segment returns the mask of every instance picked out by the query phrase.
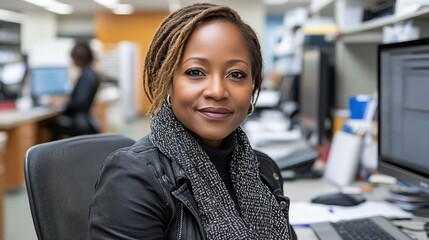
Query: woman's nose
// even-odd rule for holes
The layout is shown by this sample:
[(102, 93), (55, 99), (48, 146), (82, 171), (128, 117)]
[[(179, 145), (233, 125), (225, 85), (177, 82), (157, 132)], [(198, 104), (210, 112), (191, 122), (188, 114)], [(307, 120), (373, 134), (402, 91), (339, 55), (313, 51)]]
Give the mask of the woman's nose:
[(214, 75), (208, 79), (208, 81), (204, 94), (206, 98), (212, 98), (216, 100), (220, 100), (229, 96), (229, 94), (226, 83), (226, 79), (225, 79), (220, 75)]

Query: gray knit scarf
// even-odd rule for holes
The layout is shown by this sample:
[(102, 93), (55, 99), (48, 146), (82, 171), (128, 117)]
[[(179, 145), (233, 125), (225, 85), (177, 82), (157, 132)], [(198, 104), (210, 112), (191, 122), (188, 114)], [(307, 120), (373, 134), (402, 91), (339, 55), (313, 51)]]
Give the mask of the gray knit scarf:
[(239, 128), (235, 130), (235, 147), (230, 156), (230, 172), (232, 181), (238, 200), (242, 215), (241, 217), (236, 209), (233, 201), (228, 192), (213, 163), (192, 136), (175, 117), (170, 107), (164, 104), (159, 113), (151, 119), (151, 133), (150, 138), (153, 143), (165, 155), (178, 163), (184, 170), (191, 183), (192, 192), (198, 207), (199, 214), (208, 238), (213, 240), (266, 239), (285, 240), (290, 239), (287, 216), (281, 211), (275, 198), (269, 189), (261, 180), (259, 174), (259, 164), (244, 132)]

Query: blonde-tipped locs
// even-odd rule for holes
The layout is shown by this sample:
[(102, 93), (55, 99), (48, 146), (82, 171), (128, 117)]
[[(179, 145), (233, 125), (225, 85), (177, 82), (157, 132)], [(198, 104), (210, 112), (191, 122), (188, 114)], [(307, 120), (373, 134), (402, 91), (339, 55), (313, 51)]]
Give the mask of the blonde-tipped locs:
[(178, 67), (187, 41), (194, 30), (197, 26), (204, 22), (217, 19), (225, 20), (234, 24), (240, 29), (243, 35), (251, 57), (252, 73), (254, 83), (253, 94), (253, 100), (256, 101), (258, 95), (261, 87), (262, 79), (262, 56), (259, 42), (257, 36), (251, 27), (242, 21), (237, 12), (226, 6), (221, 6), (205, 3), (198, 3), (181, 8), (171, 14), (161, 23), (154, 36), (146, 56), (143, 74), (143, 81), (145, 92), (152, 104), (150, 111), (151, 114), (156, 114), (162, 106), (164, 100), (168, 94), (173, 80), (174, 72)]

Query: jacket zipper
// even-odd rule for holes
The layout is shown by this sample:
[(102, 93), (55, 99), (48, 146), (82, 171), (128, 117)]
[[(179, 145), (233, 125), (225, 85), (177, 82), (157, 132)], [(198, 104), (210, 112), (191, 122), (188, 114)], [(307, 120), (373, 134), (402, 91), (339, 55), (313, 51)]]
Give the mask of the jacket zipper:
[(183, 221), (183, 205), (182, 203), (178, 204), (180, 205), (179, 210), (179, 217), (180, 215), (179, 222), (179, 227), (178, 238), (176, 239), (181, 240), (182, 235)]

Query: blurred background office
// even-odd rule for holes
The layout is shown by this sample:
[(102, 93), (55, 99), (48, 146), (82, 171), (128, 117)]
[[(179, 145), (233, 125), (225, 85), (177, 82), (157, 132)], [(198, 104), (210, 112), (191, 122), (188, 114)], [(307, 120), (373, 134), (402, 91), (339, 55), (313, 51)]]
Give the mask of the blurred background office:
[[(382, 0), (214, 0), (209, 2), (228, 5), (237, 10), (244, 20), (255, 29), (261, 41), (264, 55), (264, 89), (261, 93), (255, 112), (243, 126), (255, 148), (259, 148), (275, 159), (283, 169), (293, 171), (284, 174), (285, 178), (307, 178), (320, 177), (320, 170), (325, 165), (335, 132), (343, 130), (345, 122), (356, 129), (363, 129), (367, 134), (362, 162), (370, 173), (376, 168), (376, 149), (374, 145), (377, 133), (372, 124), (375, 118), (364, 114), (363, 109), (376, 99), (377, 85), (377, 44), (422, 38), (429, 35), (429, 1)], [(169, 12), (196, 1), (182, 0), (0, 0), (0, 158), (2, 167), (0, 173), (0, 239), (36, 239), (28, 204), (23, 175), (23, 162), (25, 151), (32, 145), (52, 140), (45, 123), (56, 118), (62, 110), (48, 105), (53, 98), (69, 95), (80, 72), (72, 63), (69, 53), (76, 41), (87, 41), (95, 55), (94, 67), (102, 78), (91, 110), (100, 126), (100, 133), (120, 133), (138, 140), (149, 131), (147, 111), (151, 106), (144, 93), (141, 78), (142, 66), (148, 46), (157, 27)]]

